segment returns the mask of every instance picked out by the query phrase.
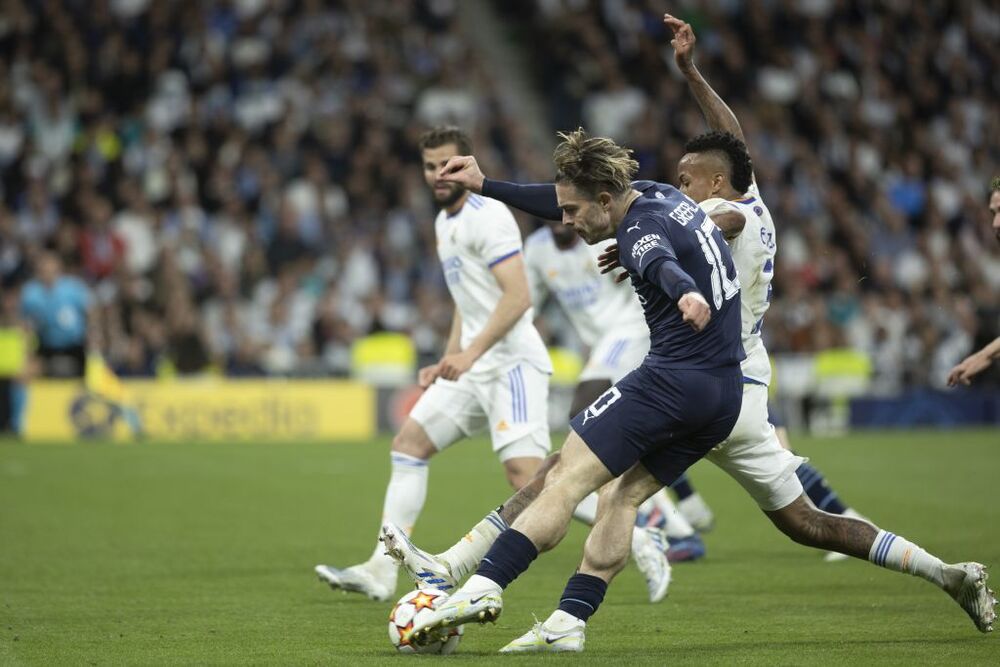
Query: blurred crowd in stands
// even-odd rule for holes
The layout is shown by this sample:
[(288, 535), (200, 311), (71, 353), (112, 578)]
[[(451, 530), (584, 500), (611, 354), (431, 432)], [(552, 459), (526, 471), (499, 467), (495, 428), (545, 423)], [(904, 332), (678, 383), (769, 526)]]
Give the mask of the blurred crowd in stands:
[(822, 0), (679, 2), (608, 0), (521, 0), (504, 4), (509, 19), (521, 22), (533, 37), (540, 87), (547, 92), (552, 126), (585, 128), (622, 140), (636, 150), (644, 177), (672, 181), (685, 140), (705, 130), (699, 111), (672, 61), (669, 32), (661, 22), (665, 8), (690, 22), (697, 34), (696, 61), (706, 78), (734, 109), (748, 138), (758, 183), (778, 227), (778, 245), (773, 304), (765, 319), (764, 336), (771, 353), (810, 352), (837, 346), (853, 347), (871, 356), (876, 391), (892, 392), (910, 385), (942, 386), (949, 367), (1000, 334), (1000, 246), (991, 229), (987, 206), (989, 183), (1000, 167), (1000, 108), (996, 95), (1000, 81), (1000, 11), (990, 2)]
[[(419, 169), (415, 138), (429, 125), (447, 122), (469, 128), (486, 174), (531, 182), (550, 179), (550, 156), (526, 132), (518, 101), (498, 87), (473, 31), (460, 21), (458, 0), (234, 0), (155, 2), (148, 0), (3, 0), (0, 17), (0, 318), (26, 320), (37, 332), (40, 353), (68, 351), (70, 366), (47, 366), (51, 374), (67, 374), (83, 348), (99, 349), (119, 374), (342, 375), (349, 371), (351, 341), (382, 329), (410, 333), (423, 359), (437, 356), (447, 334), (451, 309), (432, 242), (434, 209)], [(871, 355), (882, 390), (942, 382), (948, 368), (996, 331), (1000, 314), (1000, 247), (988, 229), (986, 187), (997, 165), (1000, 14), (986, 2), (868, 2), (793, 0), (753, 3), (719, 0), (668, 7), (695, 25), (699, 67), (736, 110), (748, 137), (760, 185), (780, 232), (775, 297), (763, 331), (774, 354), (850, 345)], [(685, 140), (704, 129), (697, 109), (674, 69), (660, 2), (516, 0), (493, 3), (530, 62), (553, 129), (584, 126), (634, 146), (645, 177), (671, 181)]]

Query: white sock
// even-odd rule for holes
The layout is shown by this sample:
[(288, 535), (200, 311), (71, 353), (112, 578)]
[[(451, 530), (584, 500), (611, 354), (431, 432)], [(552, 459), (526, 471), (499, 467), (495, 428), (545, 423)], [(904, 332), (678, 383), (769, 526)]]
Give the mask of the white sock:
[[(427, 460), (422, 459), (398, 452), (391, 452), (392, 472), (386, 492), (383, 509), (383, 521), (391, 521), (410, 534), (425, 502), (427, 489), (428, 471)], [(372, 566), (395, 572), (397, 567), (394, 561), (384, 553), (384, 546), (377, 541), (374, 552), (368, 562)]]
[(456, 579), (460, 580), (475, 570), (483, 557), (498, 537), (508, 526), (495, 510), (477, 524), (461, 539), (446, 551), (437, 556), (447, 563), (452, 574)]
[(474, 573), (461, 588), (462, 591), (469, 593), (484, 593), (488, 592), (499, 593), (503, 593), (500, 585), (488, 578)]
[(574, 518), (586, 524), (591, 526), (595, 523), (598, 503), (598, 497), (596, 492), (592, 492), (581, 501), (576, 508), (573, 513)]
[(943, 573), (945, 565), (942, 561), (906, 539), (884, 530), (879, 530), (868, 555), (870, 561), (877, 565), (896, 571), (918, 576), (944, 589), (944, 577)]
[(665, 489), (661, 489), (649, 499), (660, 511), (666, 518), (665, 530), (668, 537), (676, 539), (681, 539), (689, 537), (695, 534), (695, 530), (687, 520), (678, 510), (674, 503), (669, 497)]
[(587, 625), (584, 621), (562, 610), (557, 609), (549, 616), (543, 624), (546, 629), (555, 632), (564, 632), (578, 627)]

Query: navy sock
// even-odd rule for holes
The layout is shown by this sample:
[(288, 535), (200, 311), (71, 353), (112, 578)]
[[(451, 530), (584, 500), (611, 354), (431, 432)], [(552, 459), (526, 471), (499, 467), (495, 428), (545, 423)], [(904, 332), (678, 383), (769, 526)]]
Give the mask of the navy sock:
[(678, 500), (682, 500), (694, 494), (695, 492), (686, 473), (679, 476), (675, 482), (669, 486), (677, 495)]
[(836, 492), (829, 487), (822, 473), (808, 463), (803, 463), (795, 470), (805, 492), (816, 507), (823, 511), (838, 515), (843, 514), (846, 509), (845, 505), (841, 502)]
[(475, 574), (486, 577), (497, 583), (502, 589), (506, 587), (530, 566), (531, 562), (538, 556), (538, 551), (532, 542), (522, 532), (509, 528), (501, 533), (482, 560)]
[(568, 581), (560, 600), (558, 609), (563, 611), (585, 622), (594, 614), (604, 598), (608, 585), (604, 580), (591, 575), (576, 573)]

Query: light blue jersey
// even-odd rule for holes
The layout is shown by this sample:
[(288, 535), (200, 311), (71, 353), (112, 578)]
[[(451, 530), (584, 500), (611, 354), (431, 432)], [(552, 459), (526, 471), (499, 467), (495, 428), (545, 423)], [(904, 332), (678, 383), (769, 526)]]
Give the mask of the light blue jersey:
[(62, 349), (83, 345), (86, 339), (87, 310), (91, 302), (91, 294), (83, 282), (74, 277), (62, 276), (55, 281), (51, 288), (36, 280), (29, 281), (22, 290), (21, 301), (22, 312), (33, 324), (41, 345), (49, 348)]

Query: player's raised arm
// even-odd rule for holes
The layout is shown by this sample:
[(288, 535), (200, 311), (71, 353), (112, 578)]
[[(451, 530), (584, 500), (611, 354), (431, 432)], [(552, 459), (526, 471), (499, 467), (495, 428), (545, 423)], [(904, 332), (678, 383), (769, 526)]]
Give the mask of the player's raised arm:
[(664, 14), (664, 23), (674, 32), (671, 45), (674, 49), (676, 62), (680, 70), (685, 77), (708, 124), (711, 129), (730, 133), (747, 143), (737, 118), (730, 108), (713, 89), (701, 74), (694, 63), (694, 48), (696, 40), (693, 30), (689, 24), (669, 14)]
[(540, 218), (548, 220), (560, 220), (562, 215), (557, 202), (554, 184), (521, 184), (490, 179), (486, 178), (474, 156), (457, 156), (450, 159), (441, 170), (439, 177), (441, 181), (458, 184), (469, 190), (500, 201), (508, 205)]

